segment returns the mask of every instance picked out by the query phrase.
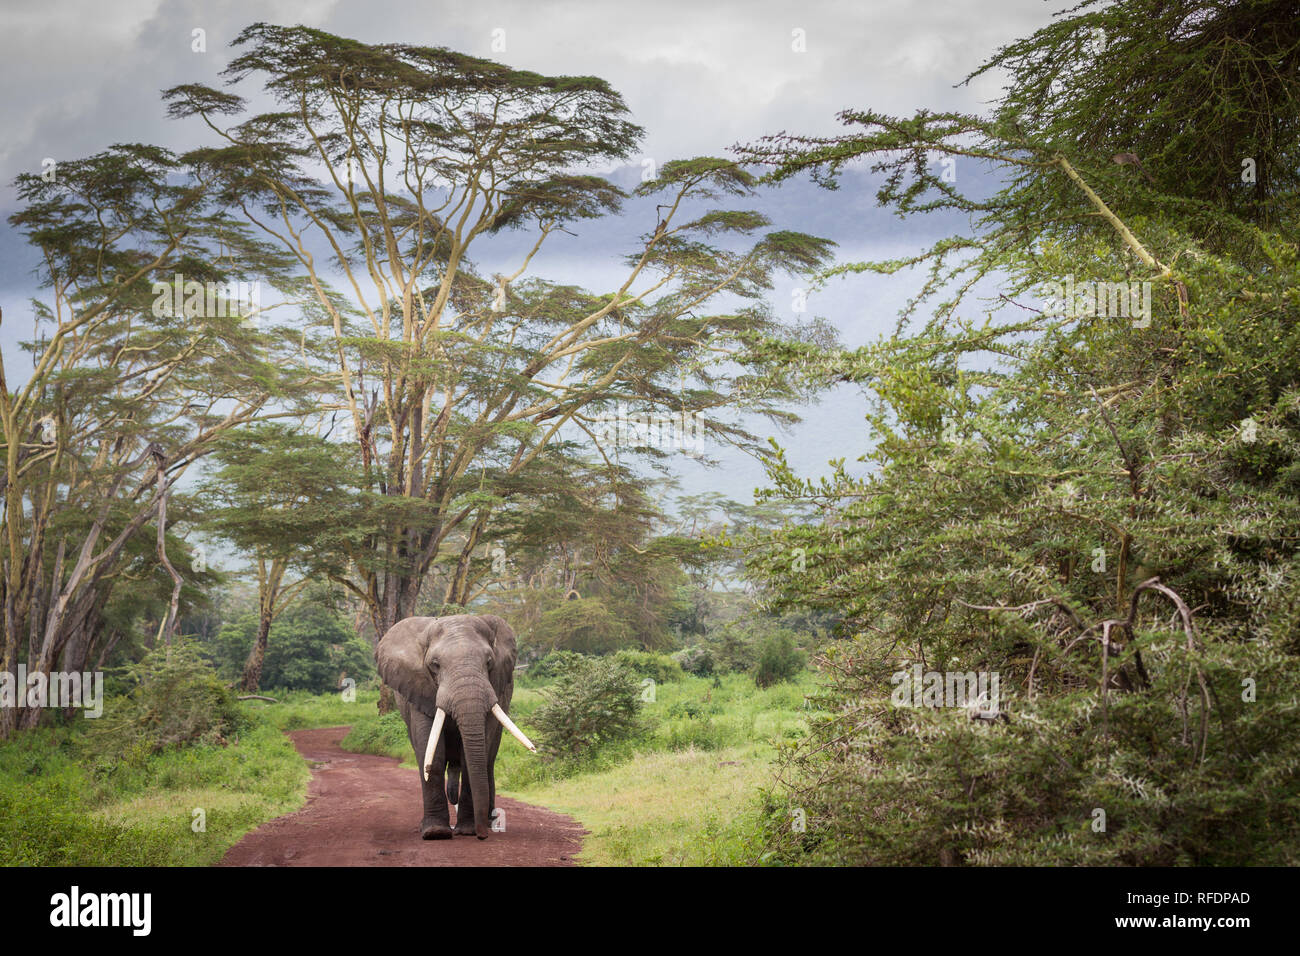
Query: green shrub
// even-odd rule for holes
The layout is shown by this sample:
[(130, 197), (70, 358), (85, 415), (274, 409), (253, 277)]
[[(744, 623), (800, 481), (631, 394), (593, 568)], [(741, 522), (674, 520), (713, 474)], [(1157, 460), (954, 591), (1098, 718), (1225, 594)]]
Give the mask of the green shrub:
[(585, 658), (574, 656), (558, 664), (558, 674), (555, 683), (543, 693), (546, 701), (534, 712), (533, 722), (538, 728), (540, 745), (547, 753), (570, 759), (588, 756), (602, 744), (632, 737), (642, 729), (638, 718), (641, 702), (640, 679), (626, 665), (614, 658)]
[(156, 648), (125, 672), (137, 685), (127, 697), (113, 698), (105, 703), (105, 713), (94, 728), (86, 731), (83, 743), (92, 753), (105, 758), (136, 762), (171, 745), (225, 744), (238, 728), (242, 718), (236, 698), (202, 657), (196, 643), (179, 637), (169, 648)]
[(534, 684), (552, 681), (559, 675), (568, 662), (582, 659), (586, 656), (576, 652), (564, 650), (553, 650), (530, 665), (520, 674), (526, 677), (529, 682)]
[(760, 688), (764, 688), (794, 679), (804, 668), (806, 663), (804, 656), (797, 648), (791, 635), (787, 633), (777, 633), (765, 637), (759, 645), (758, 658), (753, 671), (755, 683)]
[(678, 682), (685, 676), (681, 665), (668, 654), (628, 649), (617, 651), (614, 658), (642, 677), (647, 677), (658, 683)]
[(708, 647), (697, 645), (678, 651), (671, 656), (684, 672), (697, 676), (709, 676), (714, 672), (714, 657)]

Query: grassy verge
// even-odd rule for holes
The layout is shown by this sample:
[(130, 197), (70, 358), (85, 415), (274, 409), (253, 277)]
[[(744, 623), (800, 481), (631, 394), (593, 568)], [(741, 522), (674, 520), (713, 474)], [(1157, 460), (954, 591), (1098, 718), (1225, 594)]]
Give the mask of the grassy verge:
[(130, 754), (126, 760), (97, 760), (83, 722), (21, 734), (0, 746), (0, 856), (7, 865), (201, 866), (214, 863), (251, 828), (303, 806), (310, 772), (282, 730), (351, 724), (363, 713), (373, 714), (377, 691), (359, 691), (355, 703), (344, 702), (338, 694), (274, 693), (280, 703), (241, 702), (243, 720), (238, 735), (226, 745), (172, 747), (155, 754)]
[(643, 706), (652, 731), (641, 740), (598, 756), (593, 766), (555, 773), (519, 748), (502, 749), (497, 768), (501, 789), (510, 796), (554, 808), (579, 820), (590, 832), (578, 861), (590, 865), (733, 865), (754, 863), (744, 846), (759, 814), (759, 791), (770, 784), (776, 742), (801, 736), (807, 729), (804, 695), (814, 688), (813, 674), (807, 673), (796, 682), (758, 690), (747, 675), (729, 674), (717, 681), (692, 677), (656, 686), (655, 700)]
[(757, 789), (770, 783), (770, 756), (757, 747), (739, 747), (710, 751), (687, 750), (636, 752), (630, 761), (610, 770), (583, 774), (511, 792), (511, 796), (574, 816), (590, 831), (578, 860), (581, 864), (601, 866), (620, 865), (739, 865), (753, 862), (742, 848), (755, 811)]
[(278, 702), (274, 704), (257, 701), (245, 701), (241, 703), (249, 714), (263, 717), (276, 728), (282, 731), (352, 725), (375, 716), (379, 690), (358, 689), (352, 702), (344, 700), (341, 694), (315, 694), (305, 691), (271, 691)]

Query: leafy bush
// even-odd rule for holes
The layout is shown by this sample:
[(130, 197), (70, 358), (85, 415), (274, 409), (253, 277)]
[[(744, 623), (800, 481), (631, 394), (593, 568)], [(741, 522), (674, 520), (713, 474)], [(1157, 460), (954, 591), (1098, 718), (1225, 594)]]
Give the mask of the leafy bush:
[(581, 659), (585, 656), (574, 651), (556, 650), (547, 654), (528, 666), (523, 673), (531, 683), (544, 683), (555, 679), (561, 672), (568, 662)]
[(100, 725), (86, 732), (85, 742), (94, 752), (107, 757), (137, 760), (160, 751), (170, 745), (223, 744), (234, 734), (242, 718), (235, 695), (219, 679), (194, 642), (178, 637), (169, 648), (158, 648), (148, 653), (139, 663), (128, 667), (126, 673), (137, 685), (130, 695), (107, 701)]
[(696, 676), (707, 676), (712, 674), (714, 670), (714, 659), (709, 649), (701, 645), (696, 645), (674, 653), (672, 657), (685, 672)]
[(642, 677), (648, 677), (660, 684), (680, 681), (685, 676), (681, 666), (672, 656), (662, 653), (626, 649), (618, 651), (614, 658)]
[(805, 666), (805, 657), (797, 648), (791, 635), (787, 633), (777, 633), (765, 637), (759, 645), (758, 658), (754, 668), (753, 674), (756, 685), (760, 688), (764, 688), (794, 679)]
[[(797, 142), (842, 168), (851, 158), (893, 156), (877, 167), (891, 182), (881, 201), (902, 213), (983, 214), (977, 232), (944, 237), (916, 260), (933, 268), (913, 318), (872, 348), (834, 358), (836, 373), (874, 391), (867, 479), (841, 469), (821, 490), (834, 521), (780, 529), (746, 555), (746, 570), (764, 582), (769, 606), (836, 611), (845, 637), (828, 650), (821, 718), (780, 774), (791, 805), (806, 812), (807, 829), (781, 831), (779, 860), (863, 865), (1296, 865), (1300, 860), (1300, 743), (1295, 732), (1300, 680), (1300, 297), (1294, 185), (1265, 196), (1221, 188), (1223, 128), (1201, 119), (1207, 110), (1256, 120), (1260, 146), (1293, 158), (1300, 149), (1300, 127), (1251, 108), (1257, 88), (1221, 56), (1228, 36), (1244, 61), (1268, 62), (1275, 38), (1257, 31), (1253, 5), (1120, 0), (1075, 11), (985, 63), (1011, 72), (991, 122), (979, 117), (881, 117), (861, 111), (862, 134)], [(1002, 272), (1004, 301), (1076, 274), (1097, 290), (1126, 273), (1133, 249), (1164, 270), (1139, 320), (1064, 289), (1038, 321), (960, 320), (973, 280)], [(914, 665), (1000, 675), (1002, 720), (973, 720), (960, 707), (892, 706), (890, 687)], [(947, 187), (909, 159), (954, 131), (997, 161), (1007, 186), (994, 203)], [(1163, 148), (1178, 157), (1138, 202), (1126, 197), (1105, 216), (1081, 215), (1103, 193), (1122, 194), (1104, 150), (1084, 145), (1122, 128), (1124, 148), (1145, 159)], [(775, 493), (791, 495), (810, 487), (777, 451), (768, 462)], [(1095, 57), (1077, 39), (1102, 30), (1114, 56)], [(1278, 98), (1300, 96), (1300, 76), (1279, 77)], [(1182, 29), (1176, 54), (1168, 53), (1168, 30)], [(955, 267), (953, 250), (975, 254)]]
[(640, 709), (640, 679), (625, 664), (613, 658), (586, 658), (574, 656), (557, 664), (558, 674), (555, 683), (543, 693), (546, 701), (534, 712), (533, 722), (538, 728), (540, 745), (546, 752), (569, 759), (586, 757), (602, 744), (632, 737), (642, 729), (638, 716)]
[[(1300, 778), (1290, 770), (1300, 764), (1300, 743), (1293, 730), (1294, 691), (1285, 691), (1286, 708), (1242, 700), (1241, 674), (1251, 674), (1261, 687), (1293, 688), (1300, 684), (1300, 669), (1282, 653), (1244, 644), (1225, 656), (1222, 649), (1199, 649), (1194, 656), (1176, 647), (1146, 658), (1151, 685), (1141, 694), (1112, 690), (1104, 699), (1095, 687), (1001, 703), (1010, 719), (991, 723), (969, 719), (963, 708), (893, 707), (887, 699), (856, 713), (853, 750), (830, 760), (793, 757), (786, 769), (821, 773), (819, 786), (791, 798), (806, 810), (808, 833), (783, 837), (782, 861), (845, 865), (934, 865), (943, 862), (1001, 866), (1064, 865), (1158, 866), (1295, 865), (1300, 861)], [(1196, 667), (1199, 663), (1216, 707), (1207, 728), (1208, 746), (1201, 754)], [(820, 743), (840, 724), (827, 720), (813, 739)], [(1182, 707), (1188, 711), (1185, 738)]]

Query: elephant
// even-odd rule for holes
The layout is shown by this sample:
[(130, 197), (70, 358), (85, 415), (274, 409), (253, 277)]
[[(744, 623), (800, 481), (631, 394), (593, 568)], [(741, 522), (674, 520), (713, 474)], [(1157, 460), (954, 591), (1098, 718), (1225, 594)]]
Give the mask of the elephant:
[[(393, 689), (421, 770), (423, 810), (420, 832), (424, 840), (448, 839), (456, 835), (473, 835), (486, 840), (495, 806), (494, 765), (504, 727), (533, 753), (537, 750), (507, 715), (513, 692), (513, 676), (517, 653), (516, 636), (508, 624), (499, 616), (463, 614), (441, 617), (412, 617), (399, 621), (384, 634), (376, 647), (376, 660), (382, 680)], [(449, 802), (458, 805), (455, 829), (450, 826)]]

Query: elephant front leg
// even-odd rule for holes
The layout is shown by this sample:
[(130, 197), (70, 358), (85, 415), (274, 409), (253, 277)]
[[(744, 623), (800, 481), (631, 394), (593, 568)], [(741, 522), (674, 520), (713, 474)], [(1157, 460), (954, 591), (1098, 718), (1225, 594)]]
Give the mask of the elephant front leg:
[(421, 838), (427, 840), (452, 838), (453, 833), (450, 823), (450, 811), (445, 789), (445, 766), (441, 759), (436, 759), (427, 781), (422, 779), (422, 787), (424, 814), (421, 823)]
[(428, 780), (424, 779), (423, 761), (433, 721), (425, 715), (412, 713), (413, 721), (410, 727), (412, 744), (416, 753), (417, 765), (422, 787), (423, 815), (420, 827), (421, 837), (426, 840), (450, 839), (453, 834), (450, 822), (450, 811), (445, 788), (446, 756), (444, 740), (440, 740), (436, 749)]

